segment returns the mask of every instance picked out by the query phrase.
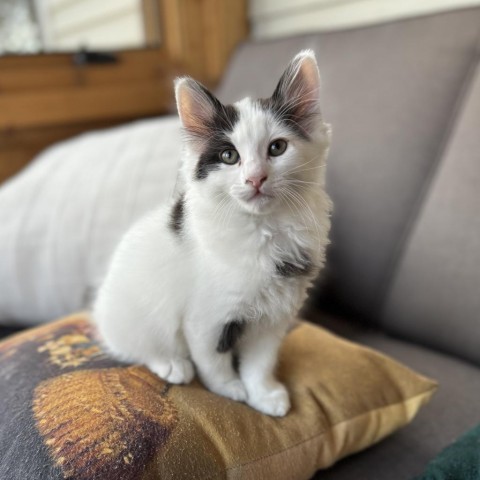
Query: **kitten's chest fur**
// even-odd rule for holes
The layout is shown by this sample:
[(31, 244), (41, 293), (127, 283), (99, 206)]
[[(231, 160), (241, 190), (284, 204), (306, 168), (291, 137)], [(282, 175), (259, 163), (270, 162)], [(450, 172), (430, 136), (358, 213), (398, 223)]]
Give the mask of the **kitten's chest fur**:
[(273, 216), (269, 218), (257, 218), (242, 214), (236, 215), (223, 225), (213, 224), (215, 220), (210, 216), (202, 217), (201, 212), (195, 212), (197, 220), (193, 222), (192, 234), (196, 245), (196, 254), (197, 270), (200, 274), (199, 282), (209, 285), (212, 290), (219, 289), (234, 309), (252, 318), (267, 317), (274, 319), (293, 315), (304, 301), (306, 288), (317, 273), (322, 261), (322, 253), (317, 246), (322, 244), (315, 230), (307, 230), (302, 222), (285, 216)]

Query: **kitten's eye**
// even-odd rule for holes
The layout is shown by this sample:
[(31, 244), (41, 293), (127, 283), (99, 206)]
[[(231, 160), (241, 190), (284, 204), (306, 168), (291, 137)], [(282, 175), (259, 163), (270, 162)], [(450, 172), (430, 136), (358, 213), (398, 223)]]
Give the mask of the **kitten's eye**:
[(231, 165), (236, 164), (239, 160), (240, 158), (238, 152), (234, 149), (227, 149), (223, 151), (222, 151), (220, 155), (220, 157), (221, 161), (227, 164)]
[(286, 141), (282, 139), (278, 139), (271, 142), (268, 148), (268, 152), (269, 156), (273, 156), (273, 157), (282, 155), (286, 150), (287, 148), (287, 141)]

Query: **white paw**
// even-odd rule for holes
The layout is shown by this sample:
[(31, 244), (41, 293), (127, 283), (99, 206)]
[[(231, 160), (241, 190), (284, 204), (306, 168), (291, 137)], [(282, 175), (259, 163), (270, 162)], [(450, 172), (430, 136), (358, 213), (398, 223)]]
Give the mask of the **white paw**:
[(254, 391), (249, 397), (247, 403), (256, 410), (271, 416), (281, 417), (285, 416), (290, 409), (290, 402), (288, 393), (286, 389), (282, 384), (278, 383), (273, 389), (267, 390)]
[(242, 381), (239, 379), (235, 379), (225, 383), (221, 383), (209, 386), (210, 390), (220, 395), (231, 399), (237, 401), (245, 401), (247, 398), (247, 393)]
[(161, 378), (170, 383), (177, 384), (189, 383), (193, 378), (195, 373), (193, 364), (190, 360), (182, 358), (174, 358), (172, 359), (158, 359), (153, 362), (147, 364), (147, 366), (150, 370)]

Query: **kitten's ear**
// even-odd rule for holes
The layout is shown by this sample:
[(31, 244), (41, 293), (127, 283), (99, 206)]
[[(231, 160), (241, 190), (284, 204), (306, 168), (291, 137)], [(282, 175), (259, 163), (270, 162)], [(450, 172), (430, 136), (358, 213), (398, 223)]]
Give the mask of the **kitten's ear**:
[(272, 97), (273, 103), (279, 107), (282, 114), (288, 116), (290, 120), (294, 122), (308, 134), (312, 126), (312, 120), (320, 115), (319, 93), (320, 87), (320, 76), (319, 71), (313, 50), (303, 50), (294, 57), (282, 75)]
[(209, 129), (216, 113), (221, 105), (219, 101), (201, 84), (189, 77), (183, 77), (175, 80), (175, 93), (178, 112), (183, 126), (188, 134), (194, 137), (206, 137), (209, 133)]

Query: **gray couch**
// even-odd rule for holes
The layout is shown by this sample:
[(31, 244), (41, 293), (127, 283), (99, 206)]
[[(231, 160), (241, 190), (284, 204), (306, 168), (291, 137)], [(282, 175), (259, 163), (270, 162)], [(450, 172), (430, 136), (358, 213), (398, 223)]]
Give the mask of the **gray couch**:
[(237, 51), (217, 94), (224, 102), (238, 99), (245, 93), (268, 97), (288, 60), (301, 49), (310, 47), (316, 50), (323, 79), (323, 106), (325, 119), (333, 125), (333, 144), (328, 167), (328, 189), (335, 203), (332, 238), (327, 267), (305, 311), (305, 316), (345, 336), (383, 351), (440, 382), (440, 389), (411, 425), (369, 450), (344, 460), (318, 477), (324, 479), (387, 480), (408, 479), (421, 472), (429, 460), (462, 433), (480, 421), (480, 192), (480, 74), (479, 63), (480, 7), (351, 30), (314, 34), (266, 42), (244, 44)]
[(439, 381), (441, 387), (433, 400), (408, 427), (373, 448), (341, 462), (317, 478), (384, 480), (406, 479), (420, 473), (428, 461), (463, 432), (480, 421), (480, 75), (479, 61), (480, 8), (471, 8), (363, 28), (308, 35), (258, 43), (246, 43), (238, 49), (218, 93), (221, 100), (230, 101), (241, 97), (243, 93), (268, 96), (288, 59), (301, 49), (311, 47), (316, 51), (323, 80), (323, 107), (325, 119), (333, 125), (333, 144), (329, 160), (327, 185), (335, 204), (332, 239), (327, 270), (305, 313), (308, 317), (348, 337), (381, 350)]

